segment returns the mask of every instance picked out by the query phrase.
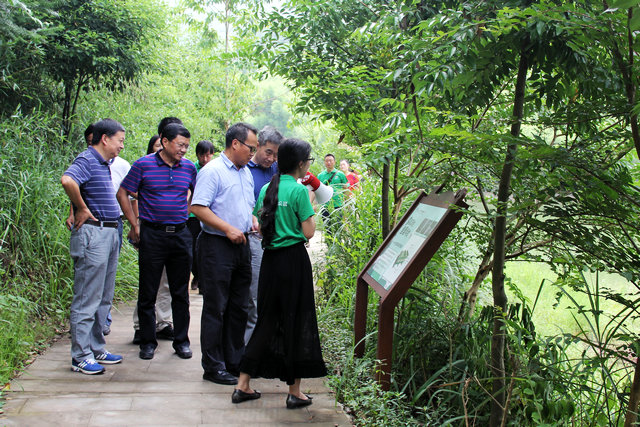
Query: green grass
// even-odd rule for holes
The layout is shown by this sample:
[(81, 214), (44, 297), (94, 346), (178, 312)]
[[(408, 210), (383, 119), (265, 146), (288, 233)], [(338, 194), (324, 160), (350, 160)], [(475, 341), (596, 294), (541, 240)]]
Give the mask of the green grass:
[[(0, 245), (0, 384), (5, 384), (27, 365), (33, 356), (45, 348), (53, 337), (68, 330), (67, 321), (72, 294), (73, 268), (68, 249), (69, 233), (64, 224), (68, 211), (69, 202), (60, 183), (61, 176), (79, 150), (71, 144), (63, 144), (55, 119), (43, 114), (35, 113), (23, 116), (19, 114), (3, 120), (0, 127)], [(131, 247), (125, 247), (121, 258), (116, 285), (116, 299), (133, 299), (137, 285), (137, 254)]]
[[(579, 334), (580, 329), (573, 316), (578, 314), (574, 304), (564, 295), (558, 304), (558, 295), (562, 292), (553, 282), (558, 278), (547, 264), (521, 261), (507, 263), (506, 270), (506, 275), (517, 287), (532, 308), (537, 296), (537, 302), (533, 311), (533, 320), (538, 332), (545, 336), (551, 336), (564, 333)], [(623, 293), (630, 293), (638, 290), (629, 281), (622, 277), (614, 274), (585, 272), (584, 276), (593, 290), (598, 279), (600, 287)], [(604, 299), (600, 302), (602, 310), (605, 314), (614, 315), (624, 307), (616, 302)], [(572, 295), (578, 303), (589, 308), (588, 296), (581, 293), (573, 292)], [(510, 301), (514, 302), (518, 299), (516, 293), (508, 288), (507, 293)], [(582, 325), (586, 326), (584, 320), (577, 316)]]

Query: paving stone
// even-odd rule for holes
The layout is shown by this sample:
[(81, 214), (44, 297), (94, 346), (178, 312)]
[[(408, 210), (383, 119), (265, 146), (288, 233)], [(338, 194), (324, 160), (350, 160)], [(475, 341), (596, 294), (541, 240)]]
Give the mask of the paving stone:
[(202, 417), (200, 410), (190, 411), (173, 411), (157, 409), (153, 411), (136, 411), (132, 410), (128, 411), (95, 411), (92, 416), (88, 425), (92, 427), (95, 426), (119, 426), (123, 425), (138, 426), (179, 425), (184, 426), (193, 425), (197, 425), (201, 423)]
[(0, 419), (0, 425), (7, 426), (16, 426), (43, 427), (62, 426), (67, 427), (71, 426), (76, 427), (81, 427), (88, 426), (92, 413), (90, 412), (65, 412), (59, 412), (54, 414), (48, 413), (39, 413), (23, 414), (7, 419)]
[(131, 343), (133, 335), (132, 320), (133, 305), (123, 305), (111, 311), (114, 321), (111, 334), (107, 336), (107, 350), (124, 356), (124, 363), (106, 366), (104, 375), (85, 375), (70, 371), (70, 341), (67, 335), (63, 336), (41, 355), (17, 378), (12, 381), (5, 395), (4, 415), (0, 415), (0, 426), (138, 426), (143, 425), (164, 426), (219, 426), (248, 425), (273, 426), (292, 425), (351, 426), (351, 421), (335, 403), (333, 396), (324, 384), (323, 379), (303, 379), (302, 390), (313, 395), (314, 403), (309, 407), (293, 410), (286, 409), (285, 403), (288, 387), (280, 380), (255, 378), (250, 385), (264, 393), (260, 399), (236, 405), (230, 402), (234, 386), (219, 385), (202, 379), (203, 372), (200, 364), (199, 325), (202, 297), (192, 290), (190, 335), (193, 358), (184, 360), (176, 356), (171, 342), (160, 340), (156, 355), (151, 361), (138, 358), (139, 347)]

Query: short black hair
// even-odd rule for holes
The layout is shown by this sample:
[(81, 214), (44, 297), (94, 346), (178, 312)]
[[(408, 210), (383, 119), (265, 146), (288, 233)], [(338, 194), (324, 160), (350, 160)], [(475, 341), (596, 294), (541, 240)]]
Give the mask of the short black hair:
[(333, 157), (335, 161), (335, 156), (333, 154), (329, 153), (325, 155), (324, 158), (326, 159), (328, 157)]
[(115, 120), (107, 118), (99, 121), (93, 124), (93, 132), (92, 145), (98, 145), (103, 135), (110, 137), (121, 131), (125, 132), (124, 127), (120, 123)]
[(84, 133), (84, 139), (88, 146), (88, 144), (92, 144), (92, 140), (89, 139), (89, 137), (92, 133), (93, 135), (94, 126), (93, 124), (89, 124), (85, 130)]
[(206, 140), (201, 140), (196, 146), (196, 155), (200, 155), (207, 154), (207, 153), (214, 154), (215, 150), (214, 146), (210, 141)]
[(158, 127), (157, 133), (159, 136), (163, 136), (163, 130), (167, 125), (175, 123), (182, 125), (183, 124), (181, 120), (179, 118), (170, 116), (169, 117), (165, 117), (159, 122)]
[(186, 138), (190, 138), (191, 137), (190, 133), (182, 124), (172, 123), (168, 125), (163, 129), (163, 134), (161, 135), (162, 139), (167, 139), (168, 141), (172, 141), (178, 136), (182, 136)]
[(242, 122), (238, 122), (229, 127), (226, 133), (225, 142), (226, 142), (225, 147), (227, 148), (231, 147), (233, 140), (236, 139), (242, 142), (246, 142), (249, 130), (257, 136), (259, 131), (253, 126), (249, 124)]

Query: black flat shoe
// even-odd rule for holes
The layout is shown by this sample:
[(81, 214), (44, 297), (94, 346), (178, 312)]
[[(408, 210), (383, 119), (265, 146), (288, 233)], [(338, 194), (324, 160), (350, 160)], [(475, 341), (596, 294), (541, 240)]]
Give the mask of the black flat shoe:
[(226, 385), (234, 385), (238, 383), (238, 379), (225, 370), (218, 370), (220, 371), (208, 372), (203, 373), (203, 379), (219, 384)]
[(294, 409), (303, 407), (308, 406), (312, 404), (312, 400), (311, 398), (305, 399), (301, 399), (293, 395), (289, 394), (288, 395), (286, 401), (286, 405), (287, 409)]
[(235, 389), (232, 395), (232, 403), (236, 404), (239, 403), (249, 400), (253, 400), (258, 399), (261, 397), (261, 393), (259, 391), (255, 390), (251, 393), (247, 393), (241, 390), (237, 389)]
[(183, 344), (179, 345), (174, 348), (176, 353), (180, 358), (184, 359), (188, 359), (192, 357), (192, 352), (188, 344)]
[(167, 340), (172, 341), (174, 340), (174, 330), (172, 326), (171, 325), (167, 325), (162, 329), (161, 330), (156, 332), (156, 338), (159, 339)]
[(142, 346), (139, 353), (139, 357), (142, 359), (147, 360), (153, 359), (155, 351), (155, 347), (151, 345), (145, 345), (147, 346)]

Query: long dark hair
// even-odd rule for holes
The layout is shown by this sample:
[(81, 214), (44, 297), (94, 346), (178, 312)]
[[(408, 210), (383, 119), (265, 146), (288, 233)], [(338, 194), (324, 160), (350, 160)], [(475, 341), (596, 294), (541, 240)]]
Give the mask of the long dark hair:
[(151, 137), (148, 143), (147, 152), (147, 154), (150, 154), (155, 152), (154, 147), (155, 143), (160, 137), (159, 135), (155, 135)]
[(280, 146), (278, 152), (278, 163), (279, 173), (273, 176), (267, 189), (265, 195), (263, 202), (263, 206), (260, 211), (261, 229), (263, 236), (263, 246), (268, 248), (275, 234), (275, 217), (278, 204), (278, 193), (280, 178), (281, 175), (290, 173), (296, 170), (300, 162), (308, 159), (311, 151), (311, 147), (309, 143), (300, 139), (292, 138), (284, 140)]

